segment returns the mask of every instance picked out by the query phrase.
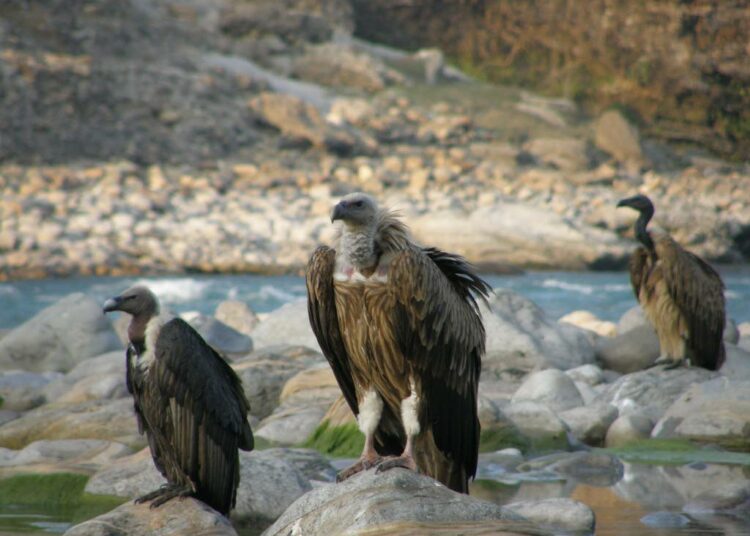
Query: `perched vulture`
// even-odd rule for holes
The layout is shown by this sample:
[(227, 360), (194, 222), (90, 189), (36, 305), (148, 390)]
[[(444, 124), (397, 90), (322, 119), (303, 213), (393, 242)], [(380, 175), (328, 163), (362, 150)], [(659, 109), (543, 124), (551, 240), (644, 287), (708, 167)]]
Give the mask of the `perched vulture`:
[(635, 295), (642, 307), (646, 316), (656, 330), (660, 343), (661, 355), (655, 364), (674, 368), (688, 361), (692, 365), (714, 370), (720, 368), (725, 358), (723, 335), (725, 316), (724, 285), (718, 273), (708, 264), (697, 256), (684, 249), (664, 232), (645, 229), (655, 211), (651, 200), (642, 194), (619, 201), (617, 207), (631, 207), (640, 213), (635, 225), (635, 236), (643, 246), (636, 249), (630, 260), (630, 277)]
[(366, 440), (360, 460), (339, 475), (340, 481), (373, 465), (380, 471), (399, 466), (423, 472), (459, 492), (468, 493), (468, 481), (476, 473), (480, 428), (477, 412), (477, 390), (485, 344), (485, 333), (475, 297), (487, 298), (490, 288), (461, 257), (432, 248), (421, 247), (412, 242), (406, 227), (391, 211), (379, 209), (373, 198), (357, 192), (344, 197), (333, 209), (332, 221), (341, 220), (343, 225), (336, 250), (321, 245), (312, 255), (306, 273), (309, 318), (313, 330)]
[(133, 315), (128, 330), (129, 344), (126, 354), (126, 385), (134, 400), (134, 406), (140, 432), (146, 432), (154, 464), (168, 482), (159, 489), (138, 498), (136, 502), (152, 501), (150, 507), (156, 507), (175, 497), (192, 495), (226, 516), (234, 506), (240, 477), (238, 449), (252, 450), (254, 439), (246, 417), (249, 407), (239, 379), (233, 370), (201, 337), (191, 326), (181, 319), (160, 316), (157, 298), (147, 287), (136, 286), (105, 302), (103, 312), (120, 311)]

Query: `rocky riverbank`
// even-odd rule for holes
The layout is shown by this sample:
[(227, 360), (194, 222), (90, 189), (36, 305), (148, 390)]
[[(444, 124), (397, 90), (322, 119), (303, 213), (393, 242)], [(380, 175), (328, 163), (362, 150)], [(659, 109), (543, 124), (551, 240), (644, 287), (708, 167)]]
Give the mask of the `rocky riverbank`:
[[(480, 384), (479, 412), (482, 429), (480, 465), (470, 498), (462, 497), (421, 476), (398, 470), (380, 476), (369, 472), (342, 485), (332, 485), (337, 470), (362, 449), (362, 437), (308, 326), (304, 302), (290, 303), (258, 320), (243, 302), (223, 302), (214, 316), (188, 318), (238, 371), (251, 404), (251, 421), (260, 450), (241, 454), (242, 478), (232, 525), (196, 501), (154, 511), (129, 503), (69, 530), (76, 535), (103, 534), (104, 527), (116, 526), (119, 534), (139, 534), (146, 525), (159, 534), (197, 534), (209, 529), (218, 534), (256, 534), (270, 525), (267, 534), (285, 534), (291, 526), (305, 527), (305, 533), (328, 533), (357, 496), (354, 530), (377, 535), (392, 530), (460, 530), (470, 535), (502, 530), (509, 534), (537, 534), (544, 530), (590, 533), (595, 523), (585, 486), (599, 486), (617, 501), (649, 502), (648, 489), (672, 489), (659, 499), (671, 515), (649, 518), (650, 527), (681, 521), (711, 525), (717, 512), (741, 524), (748, 490), (742, 467), (750, 464), (748, 437), (750, 370), (749, 325), (729, 323), (725, 334), (727, 361), (722, 370), (645, 368), (659, 355), (657, 338), (636, 307), (614, 325), (580, 312), (553, 322), (536, 304), (510, 291), (499, 289), (483, 311), (489, 339)], [(0, 497), (8, 486), (20, 487), (32, 475), (69, 473), (82, 480), (76, 501), (99, 504), (89, 517), (154, 488), (162, 481), (137, 430), (123, 372), (123, 322), (102, 317), (99, 305), (83, 295), (74, 293), (0, 338)], [(529, 481), (567, 484), (542, 501), (506, 487)], [(673, 469), (641, 474), (639, 466), (627, 463), (641, 460), (677, 464)], [(45, 487), (49, 481), (32, 479), (30, 486)], [(571, 499), (571, 485), (584, 485)], [(652, 483), (638, 487), (632, 479), (647, 480)], [(421, 496), (418, 504), (408, 501), (413, 494)]]
[[(278, 273), (300, 270), (313, 247), (330, 239), (329, 209), (341, 195), (359, 189), (400, 210), (420, 241), (462, 253), (489, 272), (521, 268), (589, 269), (623, 267), (633, 244), (629, 238), (633, 214), (614, 209), (617, 200), (640, 190), (654, 198), (658, 222), (686, 246), (714, 261), (737, 262), (750, 257), (750, 172), (746, 166), (725, 163), (695, 149), (683, 150), (646, 140), (619, 112), (609, 111), (596, 118), (586, 117), (571, 100), (543, 98), (523, 91), (477, 83), (446, 65), (437, 49), (411, 54), (368, 44), (351, 37), (351, 12), (342, 1), (238, 4), (230, 0), (208, 3), (155, 0), (143, 3), (97, 2), (72, 21), (66, 1), (25, 8), (4, 7), (1, 60), (9, 81), (0, 114), (3, 124), (16, 126), (0, 136), (0, 278), (197, 271)], [(50, 21), (54, 39), (40, 30), (39, 21)], [(294, 17), (281, 17), (278, 9), (292, 10)]]

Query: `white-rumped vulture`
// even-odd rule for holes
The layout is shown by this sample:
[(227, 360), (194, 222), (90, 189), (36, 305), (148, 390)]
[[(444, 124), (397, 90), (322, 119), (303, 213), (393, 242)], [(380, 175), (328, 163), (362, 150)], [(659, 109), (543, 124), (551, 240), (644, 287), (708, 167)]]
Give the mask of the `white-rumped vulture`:
[(201, 337), (191, 326), (181, 319), (160, 316), (157, 298), (147, 287), (136, 286), (105, 302), (104, 312), (122, 311), (133, 316), (128, 328), (129, 345), (126, 354), (126, 374), (127, 388), (132, 395), (140, 433), (146, 433), (154, 463), (168, 482), (159, 489), (140, 497), (136, 502), (151, 501), (151, 507), (156, 507), (175, 497), (192, 495), (226, 516), (234, 506), (240, 477), (238, 449), (253, 450), (253, 436), (247, 420), (248, 404), (239, 379), (233, 370)]
[(645, 229), (654, 213), (653, 203), (645, 195), (637, 195), (620, 201), (617, 206), (633, 208), (641, 213), (635, 223), (635, 236), (642, 246), (636, 249), (630, 260), (630, 277), (635, 295), (648, 319), (656, 330), (660, 343), (661, 355), (655, 364), (673, 368), (688, 361), (692, 365), (712, 370), (720, 368), (725, 358), (723, 335), (725, 324), (725, 310), (724, 285), (718, 273), (707, 263), (675, 242), (666, 232)]
[(476, 473), (480, 428), (477, 412), (477, 390), (485, 344), (485, 333), (475, 297), (485, 298), (491, 289), (460, 256), (418, 246), (412, 241), (404, 224), (390, 211), (379, 209), (375, 201), (363, 193), (348, 194), (333, 210), (332, 221), (341, 220), (342, 227), (336, 250), (321, 245), (311, 256), (306, 275), (309, 316), (312, 328), (365, 438), (365, 446), (359, 461), (338, 475), (340, 480), (375, 465), (379, 471), (399, 466), (423, 472), (459, 492), (468, 493), (468, 482)]

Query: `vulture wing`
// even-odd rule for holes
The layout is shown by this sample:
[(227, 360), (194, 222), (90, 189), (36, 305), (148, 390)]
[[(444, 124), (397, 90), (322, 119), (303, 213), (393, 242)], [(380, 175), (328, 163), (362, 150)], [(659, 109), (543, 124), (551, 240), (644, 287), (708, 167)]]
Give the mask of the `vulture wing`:
[(643, 247), (638, 247), (633, 253), (629, 262), (630, 280), (637, 301), (640, 300), (640, 290), (645, 278), (647, 275), (646, 271), (648, 270), (648, 251)]
[[(171, 444), (177, 458), (176, 463), (197, 487), (197, 497), (226, 514), (234, 504), (239, 477), (239, 461), (236, 449), (252, 450), (253, 436), (246, 418), (249, 407), (239, 379), (234, 371), (201, 337), (190, 325), (180, 319), (172, 319), (161, 328), (155, 346), (155, 359), (148, 373), (148, 382), (154, 382), (163, 399), (169, 399), (169, 406), (159, 413), (165, 422), (159, 423), (160, 430), (172, 430)], [(155, 423), (149, 423), (152, 429), (156, 428)]]
[(724, 285), (718, 273), (707, 263), (697, 256), (682, 248), (669, 237), (656, 241), (656, 251), (661, 262), (670, 295), (688, 322), (689, 335), (688, 346), (692, 352), (693, 365), (713, 370), (719, 369), (724, 360), (723, 332), (725, 325), (725, 310)]
[(462, 258), (435, 250), (411, 249), (398, 254), (390, 264), (389, 277), (395, 303), (394, 322), (396, 341), (402, 353), (412, 361), (418, 373), (424, 399), (421, 405), (424, 421), (430, 423), (437, 447), (450, 459), (463, 465), (467, 475), (474, 476), (477, 464), (480, 428), (477, 412), (477, 391), (485, 342), (485, 330), (473, 295), (486, 296), (490, 289)]

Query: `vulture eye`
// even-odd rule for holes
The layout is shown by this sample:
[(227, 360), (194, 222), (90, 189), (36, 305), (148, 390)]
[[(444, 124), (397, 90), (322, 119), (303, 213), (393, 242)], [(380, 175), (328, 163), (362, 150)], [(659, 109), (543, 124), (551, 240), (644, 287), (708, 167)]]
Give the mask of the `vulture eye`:
[(363, 206), (363, 202), (361, 201), (356, 201), (354, 204), (355, 207), (360, 208)]

